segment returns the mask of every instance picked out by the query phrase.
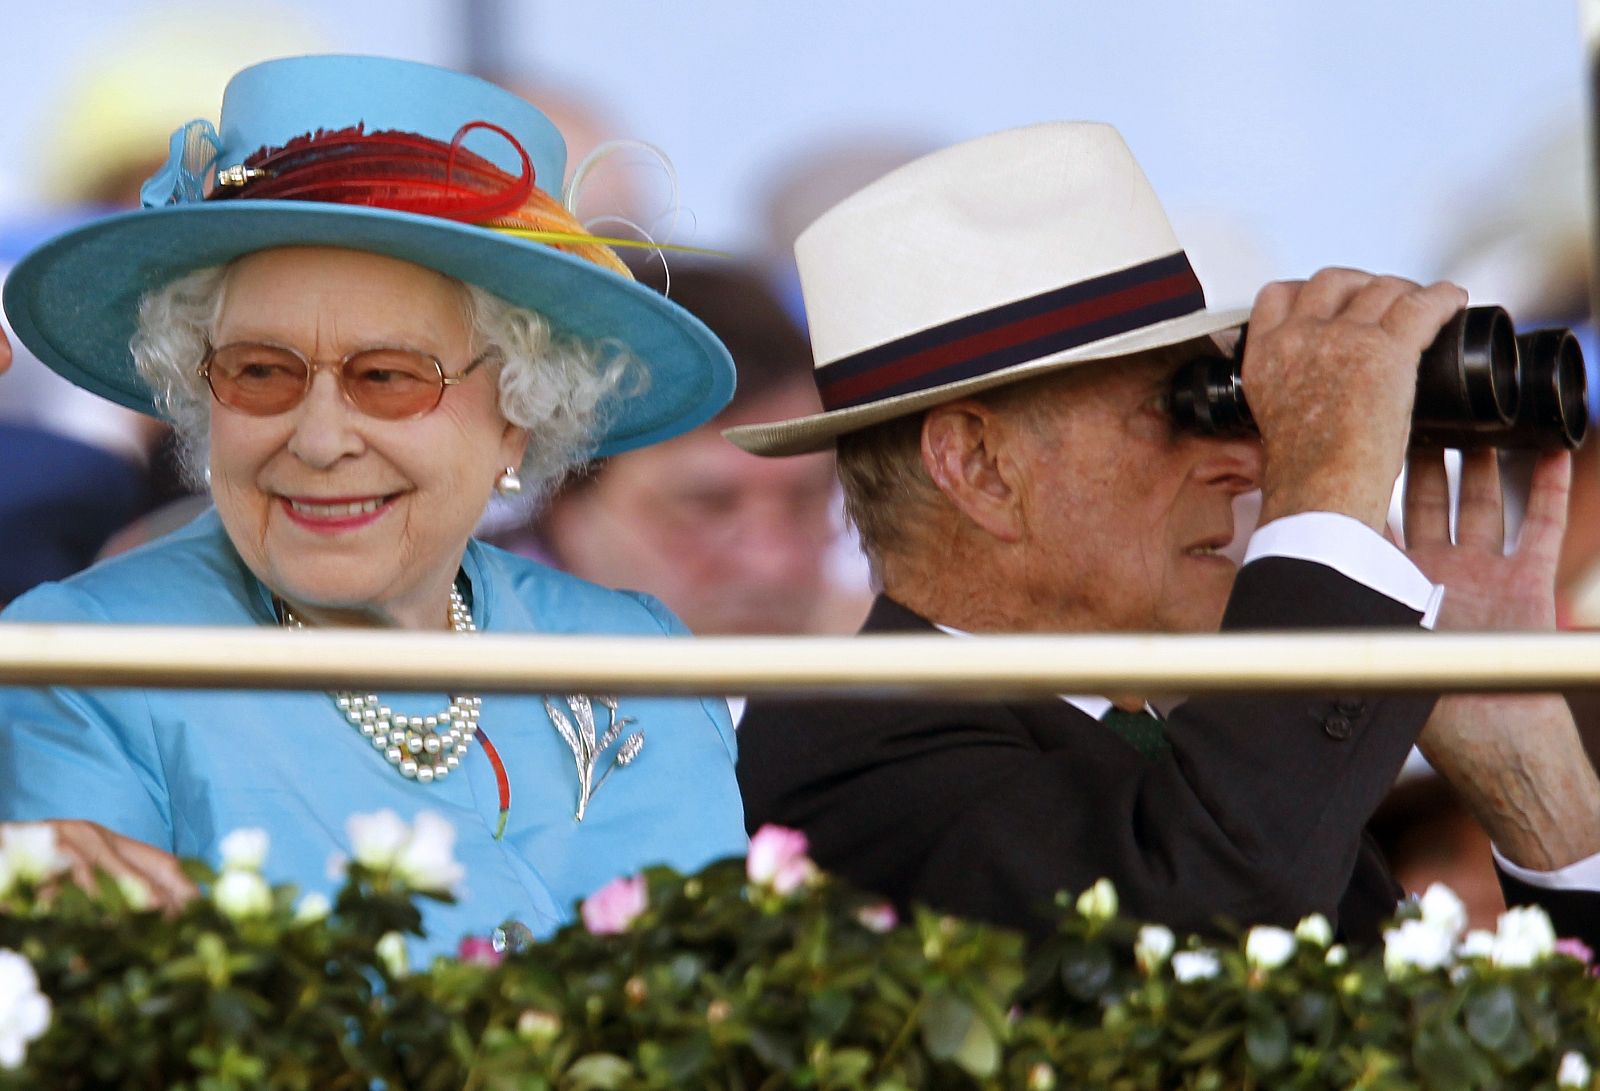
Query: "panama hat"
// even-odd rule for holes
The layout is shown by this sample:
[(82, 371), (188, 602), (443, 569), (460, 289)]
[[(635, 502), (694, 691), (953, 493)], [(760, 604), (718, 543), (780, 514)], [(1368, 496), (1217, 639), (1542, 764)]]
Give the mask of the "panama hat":
[(798, 237), (795, 247), (823, 412), (789, 420), (730, 428), (723, 434), (751, 453), (778, 456), (823, 449), (838, 436), (958, 398), (1063, 368), (1169, 346), (1240, 325), (1248, 310), (1213, 311), (1148, 181), (1116, 130), (1105, 124), (1060, 121), (1004, 131), (938, 151), (893, 171), (828, 210)]
[(124, 406), (159, 416), (153, 397), (136, 372), (129, 348), (141, 295), (195, 269), (222, 264), (258, 250), (291, 246), (341, 247), (403, 259), (488, 290), (514, 305), (543, 313), (558, 333), (625, 346), (649, 371), (647, 387), (612, 406), (596, 452), (603, 456), (668, 438), (710, 419), (731, 397), (735, 372), (725, 349), (703, 324), (661, 295), (622, 274), (615, 256), (583, 232), (526, 230), (518, 209), (558, 207), (543, 188), (561, 189), (566, 149), (557, 128), (535, 107), (502, 88), (467, 75), (413, 62), (361, 56), (306, 56), (270, 61), (242, 70), (226, 86), (219, 127), (192, 121), (172, 137), (169, 162), (143, 188), (144, 208), (91, 222), (48, 241), (22, 259), (5, 278), (4, 308), (18, 339), (65, 379)]

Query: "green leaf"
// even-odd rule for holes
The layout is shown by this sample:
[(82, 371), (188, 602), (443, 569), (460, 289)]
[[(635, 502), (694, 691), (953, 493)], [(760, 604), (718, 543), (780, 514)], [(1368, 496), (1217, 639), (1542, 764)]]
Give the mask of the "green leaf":
[(846, 993), (836, 990), (826, 990), (810, 998), (808, 1006), (809, 1010), (808, 1035), (814, 1038), (829, 1039), (838, 1034), (849, 1017), (853, 1007), (851, 997)]
[(575, 1091), (612, 1091), (621, 1087), (634, 1072), (633, 1066), (626, 1060), (614, 1054), (596, 1053), (579, 1058), (566, 1072), (568, 1083)]
[(1263, 1072), (1270, 1073), (1282, 1067), (1288, 1057), (1290, 1041), (1289, 1031), (1283, 1018), (1273, 1011), (1250, 1017), (1245, 1034), (1246, 1053), (1253, 1065)]
[(1488, 1086), (1494, 1081), (1493, 1069), (1461, 1028), (1452, 1023), (1442, 1023), (1424, 1027), (1418, 1032), (1412, 1051), (1413, 1061), (1422, 1077), (1424, 1085), (1437, 1091), (1459, 1091), (1463, 1089)]
[(1514, 991), (1502, 984), (1473, 996), (1468, 1000), (1465, 1011), (1467, 1032), (1476, 1043), (1493, 1052), (1498, 1052), (1507, 1044), (1517, 1026), (1517, 1003)]
[(923, 1039), (930, 1055), (937, 1059), (952, 1060), (965, 1071), (980, 1078), (992, 1075), (999, 1065), (999, 1044), (994, 1035), (970, 1004), (951, 993), (941, 992), (933, 997), (922, 1018)]
[(1243, 1028), (1236, 1024), (1230, 1024), (1198, 1036), (1176, 1056), (1181, 1064), (1196, 1064), (1215, 1058), (1232, 1045), (1241, 1036)]
[(777, 1072), (790, 1072), (800, 1065), (800, 1042), (794, 1034), (761, 1026), (751, 1026), (749, 1036), (749, 1044), (758, 1059), (770, 1069)]

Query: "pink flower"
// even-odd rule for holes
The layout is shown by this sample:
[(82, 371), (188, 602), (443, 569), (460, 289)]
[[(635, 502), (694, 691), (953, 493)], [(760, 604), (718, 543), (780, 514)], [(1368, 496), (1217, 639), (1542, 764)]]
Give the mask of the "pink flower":
[(870, 931), (881, 934), (891, 932), (898, 924), (898, 917), (893, 904), (885, 902), (859, 908), (855, 914), (857, 921)]
[(1594, 952), (1580, 939), (1573, 937), (1557, 939), (1554, 948), (1555, 952), (1577, 960), (1586, 965), (1592, 964), (1594, 960)]
[(491, 968), (499, 965), (503, 958), (502, 952), (497, 950), (491, 940), (487, 938), (468, 935), (461, 939), (456, 956), (460, 961)]
[(788, 894), (807, 884), (816, 874), (815, 864), (807, 857), (808, 845), (806, 836), (800, 831), (769, 824), (761, 827), (751, 839), (747, 859), (747, 875), (752, 883), (770, 887), (779, 894)]
[(648, 904), (647, 886), (642, 876), (616, 878), (584, 900), (581, 906), (581, 915), (586, 928), (593, 935), (617, 934), (626, 931), (633, 921), (644, 912)]

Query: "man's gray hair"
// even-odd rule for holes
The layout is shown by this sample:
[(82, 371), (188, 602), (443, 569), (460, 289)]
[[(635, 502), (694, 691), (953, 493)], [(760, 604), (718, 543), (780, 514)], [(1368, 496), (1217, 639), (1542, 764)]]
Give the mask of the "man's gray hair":
[[(589, 460), (617, 400), (642, 392), (649, 377), (639, 362), (621, 343), (588, 341), (553, 333), (545, 316), (513, 305), (477, 286), (461, 284), (475, 354), (496, 350), (485, 366), (497, 368), (498, 408), (506, 420), (529, 431), (530, 441), (519, 472), (524, 484), (523, 497), (536, 503), (570, 471)], [(157, 407), (173, 424), (179, 440), (180, 466), (189, 484), (203, 488), (212, 397), (199, 371), (222, 307), (225, 266), (193, 271), (145, 294), (139, 305), (138, 328), (131, 342), (136, 368), (154, 393)]]
[(944, 501), (921, 458), (921, 437), (924, 414), (918, 412), (840, 436), (837, 440), (837, 470), (842, 488), (847, 515), (855, 526), (875, 579), (882, 582), (885, 557), (901, 552), (915, 543), (917, 531), (926, 521), (926, 516)]

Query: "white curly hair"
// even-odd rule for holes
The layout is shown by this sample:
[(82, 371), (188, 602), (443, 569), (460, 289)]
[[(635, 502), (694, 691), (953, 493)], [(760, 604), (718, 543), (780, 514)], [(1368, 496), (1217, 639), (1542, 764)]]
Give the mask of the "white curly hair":
[[(544, 315), (511, 304), (481, 288), (453, 281), (461, 287), (476, 354), (494, 350), (485, 366), (497, 368), (498, 408), (506, 420), (529, 431), (531, 439), (519, 470), (526, 502), (537, 504), (570, 472), (589, 461), (616, 401), (642, 392), (649, 378), (641, 363), (619, 341), (589, 341), (554, 333)], [(203, 490), (212, 395), (198, 371), (221, 311), (226, 266), (195, 270), (145, 294), (140, 301), (137, 331), (130, 343), (137, 370), (154, 393), (157, 408), (172, 422), (179, 440), (180, 467), (188, 483)]]

